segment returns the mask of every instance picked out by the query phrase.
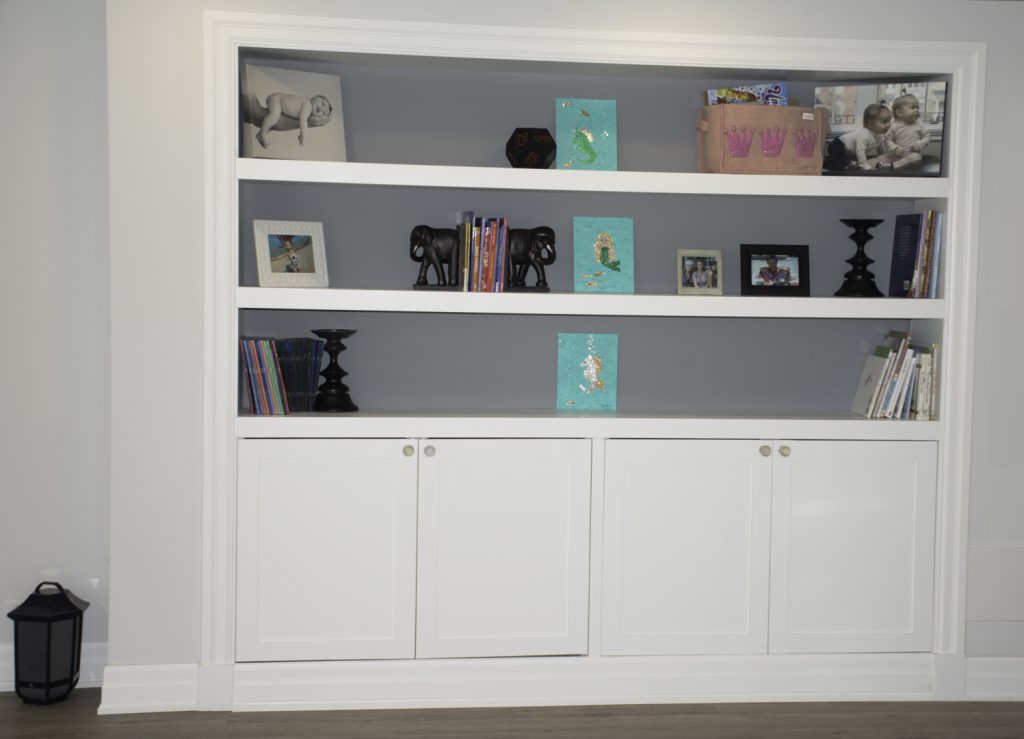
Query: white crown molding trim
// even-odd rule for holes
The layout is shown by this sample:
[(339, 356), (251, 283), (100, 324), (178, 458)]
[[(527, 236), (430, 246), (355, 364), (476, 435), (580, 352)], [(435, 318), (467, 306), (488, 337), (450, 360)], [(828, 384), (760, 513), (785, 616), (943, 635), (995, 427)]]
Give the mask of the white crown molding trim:
[(197, 711), (198, 666), (194, 664), (107, 666), (104, 676), (101, 703), (98, 710), (99, 715), (133, 713), (184, 711)]
[(967, 658), (966, 689), (966, 699), (971, 700), (1010, 700), (1019, 701), (1024, 700), (1024, 657), (987, 657), (985, 658)]
[[(79, 683), (77, 687), (84, 688), (100, 687), (103, 683), (103, 676), (107, 661), (107, 642), (97, 642), (95, 643), (82, 643), (81, 662)], [(13, 692), (15, 688), (14, 644), (0, 645), (0, 692)]]

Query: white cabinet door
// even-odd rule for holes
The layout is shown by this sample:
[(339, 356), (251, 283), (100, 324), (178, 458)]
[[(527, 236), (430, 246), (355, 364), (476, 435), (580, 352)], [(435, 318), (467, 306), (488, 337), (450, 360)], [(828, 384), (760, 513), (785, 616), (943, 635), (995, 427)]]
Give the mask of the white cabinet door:
[(767, 620), (771, 466), (770, 445), (750, 440), (611, 440), (606, 443), (604, 523), (602, 654), (622, 655), (764, 653), (767, 648)]
[(932, 650), (933, 576), (936, 481), (936, 444), (932, 442), (779, 441), (774, 459), (770, 652), (887, 652), (928, 651)]
[(237, 657), (238, 661), (409, 658), (414, 657), (416, 498), (417, 461), (414, 442), (403, 440), (266, 440), (240, 440), (238, 458)]
[(453, 657), (581, 654), (587, 651), (590, 454), (590, 440), (443, 439), (421, 441), (417, 657)]

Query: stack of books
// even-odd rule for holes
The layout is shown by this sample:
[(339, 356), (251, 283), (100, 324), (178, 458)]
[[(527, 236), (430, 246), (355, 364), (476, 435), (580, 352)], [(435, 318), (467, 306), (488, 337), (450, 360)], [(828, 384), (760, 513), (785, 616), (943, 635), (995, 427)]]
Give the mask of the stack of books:
[(485, 292), (504, 292), (506, 288), (506, 264), (508, 260), (508, 219), (504, 217), (474, 217), (473, 211), (466, 211), (461, 214), (459, 228), (463, 249), (461, 264), (463, 268), (462, 286), (464, 291)]
[(941, 242), (943, 213), (929, 210), (922, 213), (904, 214), (896, 217), (888, 297), (935, 298), (938, 292), (938, 270)]
[(249, 407), (255, 415), (284, 415), (289, 413), (313, 411), (323, 353), (324, 342), (318, 339), (306, 338), (276, 339), (264, 337), (240, 337), (242, 382)]
[(912, 342), (909, 332), (890, 331), (886, 338), (866, 359), (852, 405), (853, 412), (869, 418), (932, 420), (936, 417), (937, 399), (938, 344), (924, 344)]

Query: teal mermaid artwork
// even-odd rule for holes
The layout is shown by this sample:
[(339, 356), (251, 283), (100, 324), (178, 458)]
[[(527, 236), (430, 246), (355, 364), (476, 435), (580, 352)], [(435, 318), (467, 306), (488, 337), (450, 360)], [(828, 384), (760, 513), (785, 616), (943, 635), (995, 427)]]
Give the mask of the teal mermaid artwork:
[(582, 128), (575, 129), (572, 141), (574, 147), (580, 151), (587, 158), (581, 162), (584, 164), (592, 164), (596, 159), (598, 155), (592, 144), (594, 140), (593, 134), (589, 130)]

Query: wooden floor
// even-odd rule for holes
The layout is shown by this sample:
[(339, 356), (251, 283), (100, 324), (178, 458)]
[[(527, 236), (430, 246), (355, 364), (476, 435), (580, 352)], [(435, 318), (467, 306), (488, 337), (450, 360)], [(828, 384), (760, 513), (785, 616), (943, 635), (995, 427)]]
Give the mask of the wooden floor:
[(4, 739), (222, 739), (309, 739), (358, 737), (364, 739), (530, 738), (557, 739), (581, 737), (585, 739), (733, 739), (821, 739), (831, 737), (859, 737), (875, 739), (1024, 739), (1024, 703), (818, 703), (706, 704), (533, 708), (283, 712), (255, 713), (174, 713), (97, 716), (99, 689), (76, 689), (66, 702), (49, 706), (24, 705), (13, 693), (0, 693), (0, 736)]

